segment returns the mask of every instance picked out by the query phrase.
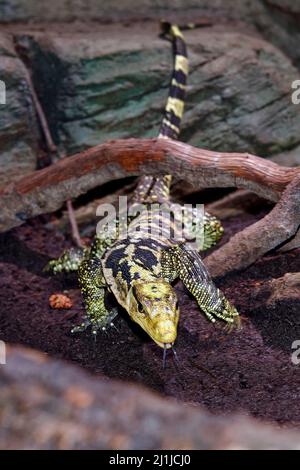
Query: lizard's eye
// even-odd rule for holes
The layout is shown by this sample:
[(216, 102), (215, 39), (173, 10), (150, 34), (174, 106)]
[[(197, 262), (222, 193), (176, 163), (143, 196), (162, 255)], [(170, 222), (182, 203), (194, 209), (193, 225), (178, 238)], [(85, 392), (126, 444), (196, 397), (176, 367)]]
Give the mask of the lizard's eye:
[(142, 304), (140, 303), (142, 302), (137, 301), (137, 308), (139, 312), (140, 313), (144, 313), (144, 309)]

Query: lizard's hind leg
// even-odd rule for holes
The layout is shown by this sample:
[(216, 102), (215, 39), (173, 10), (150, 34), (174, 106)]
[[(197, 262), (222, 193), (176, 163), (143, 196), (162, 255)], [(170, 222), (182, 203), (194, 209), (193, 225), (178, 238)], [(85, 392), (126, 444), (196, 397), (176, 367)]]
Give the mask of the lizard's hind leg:
[(223, 236), (224, 230), (222, 225), (219, 219), (216, 217), (206, 212), (205, 211), (204, 218), (204, 237), (202, 250), (205, 250), (210, 248), (216, 244), (221, 238)]
[(203, 251), (208, 249), (215, 245), (219, 241), (223, 234), (224, 230), (220, 221), (214, 216), (206, 212), (199, 211), (198, 207), (184, 207), (184, 223), (185, 231), (189, 240), (193, 240), (196, 244), (196, 249), (199, 251)]
[(76, 248), (72, 248), (64, 252), (62, 256), (56, 259), (49, 261), (44, 270), (45, 271), (51, 272), (55, 274), (64, 272), (68, 272), (77, 271), (80, 265), (84, 259), (89, 250), (90, 249), (78, 247)]

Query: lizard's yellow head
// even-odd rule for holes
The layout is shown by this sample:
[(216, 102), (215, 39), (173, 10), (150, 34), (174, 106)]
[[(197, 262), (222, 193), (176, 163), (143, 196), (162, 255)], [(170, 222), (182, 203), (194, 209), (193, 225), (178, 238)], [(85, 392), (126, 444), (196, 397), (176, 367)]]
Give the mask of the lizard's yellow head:
[(154, 282), (150, 282), (138, 281), (134, 284), (130, 292), (129, 299), (128, 308), (131, 319), (138, 323), (149, 336), (161, 347), (166, 349), (171, 348), (177, 337), (177, 328), (179, 316), (178, 299), (171, 285), (165, 281), (160, 279)]

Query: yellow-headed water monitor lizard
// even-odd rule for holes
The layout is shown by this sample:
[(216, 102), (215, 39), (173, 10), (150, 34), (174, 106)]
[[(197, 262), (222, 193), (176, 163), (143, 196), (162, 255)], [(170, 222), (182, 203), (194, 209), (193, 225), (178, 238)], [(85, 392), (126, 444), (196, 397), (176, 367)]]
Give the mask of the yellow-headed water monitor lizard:
[[(202, 311), (212, 323), (220, 319), (233, 326), (239, 325), (239, 314), (212, 281), (197, 250), (205, 249), (215, 244), (223, 234), (222, 224), (214, 217), (205, 212), (202, 224), (204, 236), (201, 246), (193, 247), (185, 240), (176, 237), (176, 222), (161, 208), (162, 204), (172, 209), (173, 204), (170, 200), (171, 175), (166, 175), (161, 177), (144, 176), (139, 178), (131, 203), (133, 207), (142, 203), (145, 209), (130, 219), (127, 233), (123, 238), (115, 234), (97, 234), (91, 248), (67, 250), (58, 260), (50, 261), (47, 268), (55, 273), (60, 272), (78, 271), (78, 277), (86, 309), (86, 315), (82, 324), (73, 328), (72, 332), (78, 332), (90, 327), (93, 335), (110, 327), (118, 312), (117, 308), (109, 309), (106, 305), (105, 299), (108, 292), (112, 292), (120, 305), (126, 310), (133, 321), (139, 324), (148, 335), (161, 347), (165, 350), (172, 347), (176, 339), (179, 316), (178, 300), (172, 284), (178, 277), (194, 297)], [(160, 130), (159, 137), (177, 139), (184, 107), (184, 101), (188, 71), (188, 62), (186, 46), (182, 33), (176, 25), (163, 23), (163, 34), (173, 44), (174, 64), (168, 98)], [(187, 229), (191, 231), (191, 237), (196, 235), (197, 223), (192, 222), (194, 209), (185, 211), (185, 224)]]

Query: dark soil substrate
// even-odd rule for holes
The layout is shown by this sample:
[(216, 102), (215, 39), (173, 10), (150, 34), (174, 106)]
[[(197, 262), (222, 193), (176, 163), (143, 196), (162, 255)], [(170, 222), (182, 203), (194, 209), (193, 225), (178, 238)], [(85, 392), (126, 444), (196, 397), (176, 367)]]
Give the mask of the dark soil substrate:
[[(292, 342), (300, 338), (299, 301), (291, 300), (270, 308), (258, 306), (256, 292), (265, 281), (292, 272), (300, 272), (300, 249), (284, 254), (271, 253), (242, 273), (235, 274), (219, 281), (227, 296), (238, 308), (242, 316), (243, 327), (241, 331), (229, 333), (220, 325), (216, 327), (204, 318), (193, 301), (179, 282), (176, 287), (181, 305), (181, 317), (177, 345), (179, 362), (177, 367), (170, 351), (166, 370), (162, 370), (162, 351), (154, 344), (121, 312), (116, 322), (119, 332), (111, 330), (108, 335), (99, 335), (96, 345), (88, 332), (74, 336), (69, 333), (72, 325), (79, 323), (84, 311), (75, 276), (63, 276), (51, 277), (42, 271), (49, 258), (58, 256), (71, 243), (60, 232), (46, 228), (43, 218), (39, 218), (2, 236), (0, 242), (0, 338), (11, 343), (20, 343), (43, 351), (48, 354), (77, 363), (94, 373), (143, 384), (155, 390), (183, 401), (200, 405), (215, 413), (226, 413), (237, 411), (270, 421), (299, 426), (300, 420), (299, 392), (300, 388), (300, 367), (291, 363)], [(70, 310), (52, 310), (47, 303), (50, 294), (67, 290), (75, 306)], [(224, 224), (227, 233), (226, 237), (255, 221), (262, 214), (251, 214), (228, 219)]]

